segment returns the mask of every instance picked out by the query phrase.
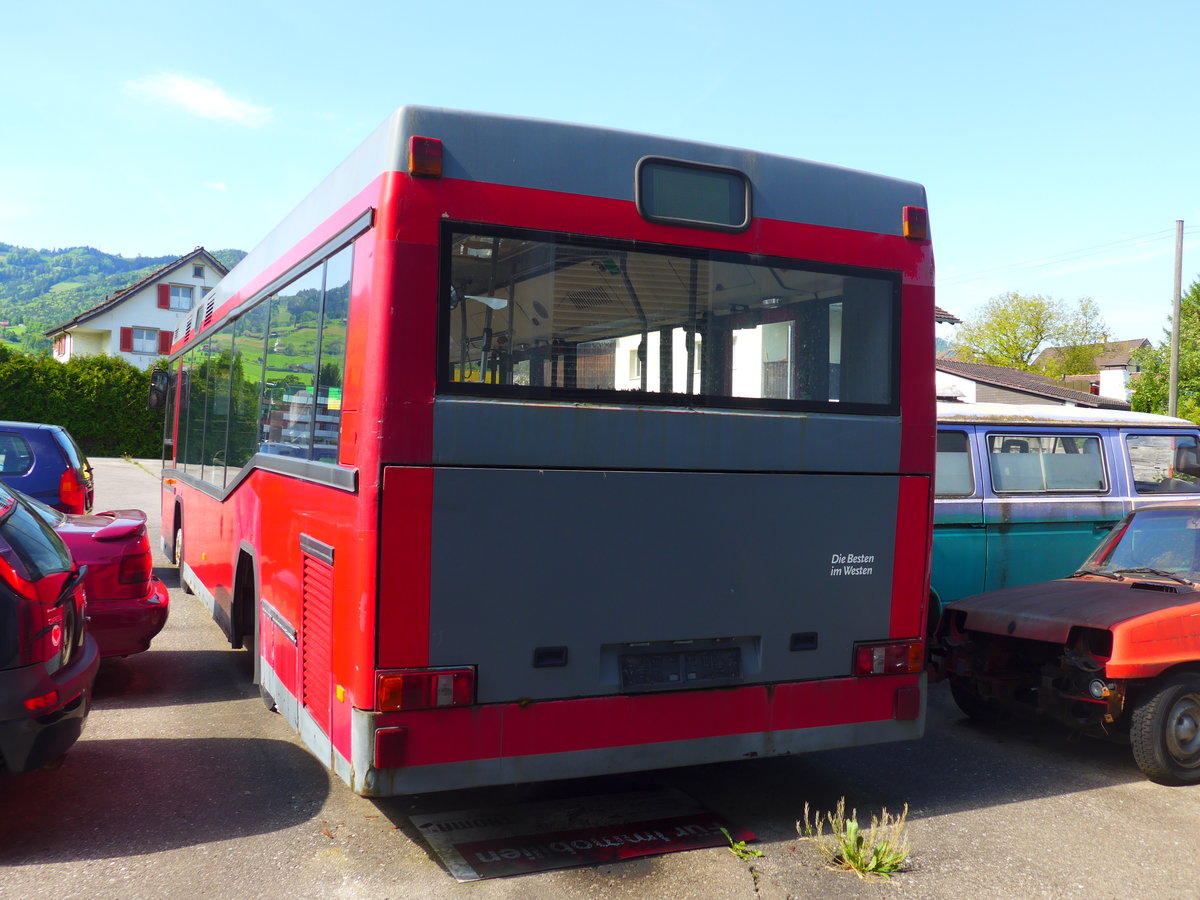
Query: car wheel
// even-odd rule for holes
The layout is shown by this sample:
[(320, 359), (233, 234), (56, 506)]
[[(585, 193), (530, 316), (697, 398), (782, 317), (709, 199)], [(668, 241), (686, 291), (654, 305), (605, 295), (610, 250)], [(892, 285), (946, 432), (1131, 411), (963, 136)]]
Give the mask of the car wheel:
[(995, 700), (984, 698), (980, 693), (977, 683), (972, 679), (959, 676), (950, 676), (949, 680), (952, 697), (961, 711), (974, 720), (988, 723), (997, 721), (1001, 715), (1001, 708)]
[(1130, 736), (1134, 757), (1140, 769), (1151, 781), (1166, 785), (1183, 785), (1200, 783), (1200, 673), (1180, 673), (1152, 687), (1132, 712)]

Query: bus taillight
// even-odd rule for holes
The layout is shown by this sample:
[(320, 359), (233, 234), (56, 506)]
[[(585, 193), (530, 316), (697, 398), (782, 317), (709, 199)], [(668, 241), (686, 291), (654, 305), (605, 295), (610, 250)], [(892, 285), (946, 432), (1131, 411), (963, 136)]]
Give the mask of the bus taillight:
[(384, 712), (391, 712), (463, 706), (471, 705), (474, 698), (474, 670), (469, 668), (451, 669), (414, 670), (380, 673), (378, 681), (378, 695), (379, 709)]
[(922, 672), (924, 665), (924, 644), (920, 641), (902, 641), (896, 642), (856, 645), (855, 650), (855, 674), (859, 676), (909, 674)]

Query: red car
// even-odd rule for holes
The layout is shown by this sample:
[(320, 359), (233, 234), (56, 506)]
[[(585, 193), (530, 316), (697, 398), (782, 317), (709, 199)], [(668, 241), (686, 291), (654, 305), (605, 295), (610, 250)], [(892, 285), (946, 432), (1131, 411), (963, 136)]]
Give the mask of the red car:
[(63, 539), (78, 567), (86, 566), (84, 585), (90, 634), (96, 639), (101, 657), (124, 656), (145, 651), (167, 621), (169, 597), (167, 588), (152, 572), (152, 557), (146, 525), (147, 515), (139, 510), (117, 510), (84, 515), (65, 514), (35, 500), (26, 498), (35, 511)]
[(31, 510), (31, 504), (0, 484), (0, 768), (12, 774), (33, 770), (59, 759), (79, 738), (90, 706), (91, 690), (99, 662), (96, 643), (85, 631), (85, 598), (80, 584), (85, 574), (73, 560), (61, 539)]
[(1005, 711), (1032, 710), (1090, 734), (1129, 741), (1136, 762), (1149, 779), (1167, 785), (1200, 784), (1200, 578), (1200, 504), (1143, 507), (1125, 517), (1072, 577), (967, 597), (949, 604), (941, 623), (943, 665), (953, 697), (963, 711), (974, 718), (997, 721)]

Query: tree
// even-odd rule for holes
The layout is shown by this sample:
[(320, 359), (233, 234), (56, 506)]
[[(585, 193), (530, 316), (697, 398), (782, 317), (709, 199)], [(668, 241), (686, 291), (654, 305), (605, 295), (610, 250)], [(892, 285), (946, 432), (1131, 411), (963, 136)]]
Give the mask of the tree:
[(1111, 336), (1103, 320), (1097, 304), (1090, 298), (1081, 298), (1077, 303), (1075, 310), (1068, 313), (1061, 337), (1041, 367), (1041, 374), (1060, 379), (1067, 375), (1096, 374), (1095, 359), (1103, 352), (1104, 346)]
[[(1200, 424), (1200, 281), (1195, 281), (1188, 289), (1181, 301), (1178, 404), (1178, 415)], [(1131, 400), (1132, 410), (1164, 414), (1168, 411), (1170, 352), (1170, 332), (1166, 331), (1162, 342), (1156, 347), (1144, 348), (1134, 353), (1133, 362), (1140, 367), (1140, 373), (1133, 381), (1134, 388)]]
[(1046, 374), (1057, 376), (1088, 372), (1095, 357), (1108, 337), (1108, 329), (1102, 319), (1097, 305), (1089, 298), (1081, 298), (1073, 309), (1063, 301), (1041, 295), (1023, 295), (1016, 292), (1008, 292), (989, 299), (973, 318), (967, 319), (956, 331), (951, 343), (959, 357), (969, 361), (1030, 371), (1035, 371), (1034, 362), (1041, 351), (1049, 347), (1060, 348)]

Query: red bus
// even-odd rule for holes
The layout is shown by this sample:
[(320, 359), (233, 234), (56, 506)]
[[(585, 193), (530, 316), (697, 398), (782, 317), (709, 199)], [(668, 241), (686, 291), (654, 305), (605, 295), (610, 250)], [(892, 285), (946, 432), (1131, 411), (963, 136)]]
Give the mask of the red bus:
[(249, 648), (260, 690), (323, 761), (362, 795), (386, 795), (657, 768), (916, 738), (924, 731), (923, 647), (934, 452), (933, 265), (924, 189), (917, 184), (779, 156), (592, 127), (408, 106), (397, 111), (251, 252), (178, 327), (171, 358), (162, 501), (164, 548), (179, 562), (183, 584), (205, 601), (233, 646)]

